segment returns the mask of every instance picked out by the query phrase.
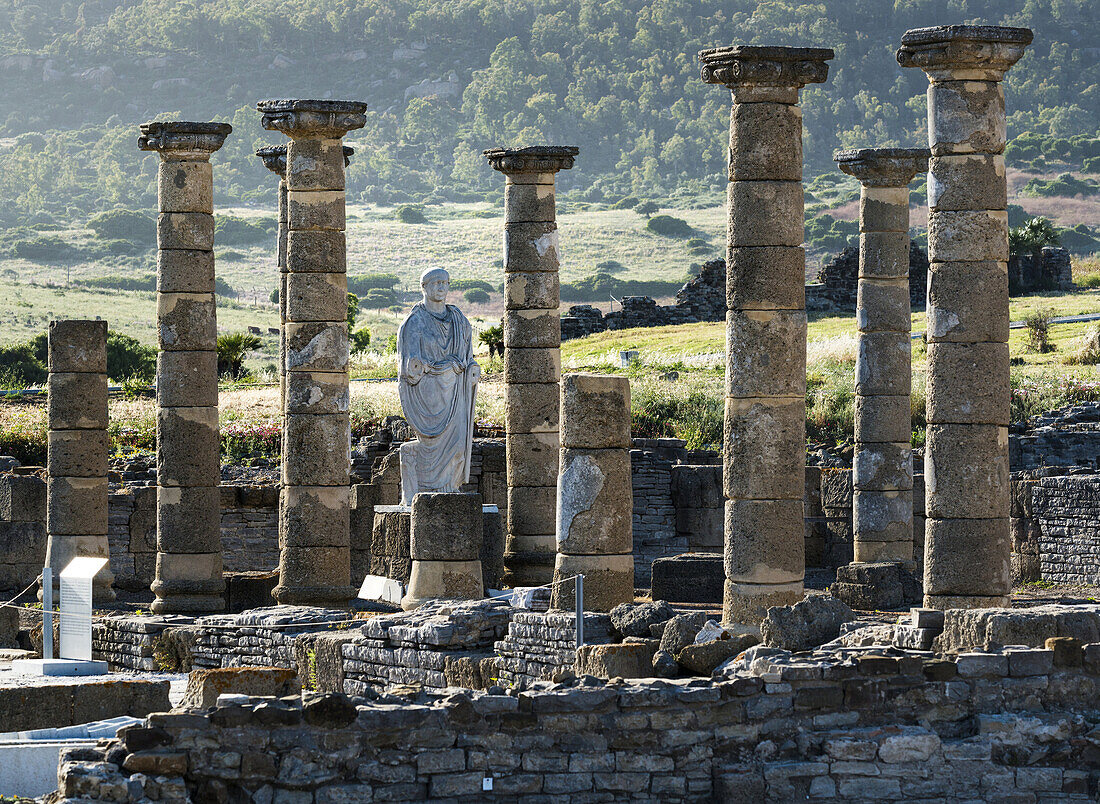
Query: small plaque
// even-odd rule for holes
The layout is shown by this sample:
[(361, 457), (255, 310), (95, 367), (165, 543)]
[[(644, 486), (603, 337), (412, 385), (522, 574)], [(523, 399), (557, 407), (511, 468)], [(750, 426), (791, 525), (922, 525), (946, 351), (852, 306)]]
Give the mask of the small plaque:
[(77, 557), (72, 560), (59, 575), (60, 600), (60, 639), (59, 658), (92, 661), (92, 582), (94, 577), (107, 563), (108, 559), (95, 557)]

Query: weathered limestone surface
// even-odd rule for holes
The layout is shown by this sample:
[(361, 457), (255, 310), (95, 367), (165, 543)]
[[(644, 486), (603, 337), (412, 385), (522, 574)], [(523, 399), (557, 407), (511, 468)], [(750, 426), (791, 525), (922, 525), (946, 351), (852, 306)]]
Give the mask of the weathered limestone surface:
[(159, 326), (157, 456), (157, 555), (153, 610), (159, 613), (194, 613), (220, 611), (224, 604), (219, 518), (220, 444), (218, 421), (217, 329), (214, 289), (213, 225), (213, 182), (210, 155), (219, 149), (233, 128), (221, 123), (155, 122), (142, 125), (139, 148), (160, 154), (158, 197), (158, 322)]
[(553, 575), (555, 547), (554, 495), (557, 482), (558, 412), (561, 328), (559, 314), (558, 247), (555, 200), (555, 179), (557, 171), (571, 169), (579, 148), (568, 146), (539, 146), (516, 149), (496, 148), (483, 152), (492, 167), (506, 175), (505, 198), (504, 265), (506, 285), (506, 311), (504, 320), (508, 494), (505, 584), (534, 585), (547, 583)]
[(554, 607), (568, 609), (575, 607), (575, 582), (568, 580), (574, 575), (584, 575), (584, 609), (605, 612), (620, 604), (633, 601), (634, 587), (633, 539), (632, 534), (633, 501), (630, 462), (630, 386), (627, 377), (569, 373), (561, 381), (562, 439), (556, 515), (557, 548), (552, 599)]
[(483, 536), (483, 519), (482, 498), (480, 494), (455, 492), (445, 493), (422, 492), (415, 495), (412, 502), (410, 537), (411, 569), (407, 592), (401, 606), (408, 611), (414, 609), (433, 599), (465, 600), (484, 597), (481, 555)]
[(826, 81), (832, 49), (735, 46), (701, 51), (702, 81), (728, 86), (733, 102), (730, 122), (728, 220), (726, 416), (724, 431), (724, 482), (726, 499), (724, 621), (754, 632), (768, 607), (793, 603), (802, 597), (805, 563), (802, 510), (804, 488), (806, 319), (804, 282), (802, 160), (802, 123), (798, 97), (801, 86)]
[[(107, 322), (102, 320), (58, 320), (50, 322), (48, 333), (48, 432), (46, 518), (47, 544), (45, 564), (53, 570), (53, 600), (58, 601), (59, 574), (72, 559), (80, 556), (109, 557), (108, 512), (107, 366), (106, 361)], [(93, 589), (96, 602), (115, 599), (110, 566), (105, 566), (94, 579)], [(10, 511), (15, 516), (24, 512)]]
[[(345, 223), (345, 155), (341, 141), (344, 135), (365, 125), (366, 104), (355, 101), (319, 100), (269, 100), (258, 103), (264, 129), (284, 132), (288, 137), (285, 174), (287, 227), (285, 309), (285, 419), (280, 530), (280, 581), (273, 594), (280, 603), (343, 607), (352, 598), (349, 503), (350, 425), (346, 401), (348, 397), (348, 353)], [(315, 395), (291, 393), (297, 382), (323, 375), (323, 381), (313, 385), (334, 401), (331, 406), (319, 411), (311, 401)]]
[(1001, 79), (1033, 40), (1030, 29), (986, 26), (955, 25), (911, 30), (904, 34), (897, 58), (902, 67), (919, 67), (928, 74), (929, 174), (928, 427), (930, 436), (925, 453), (927, 508), (924, 582), (926, 608), (1007, 606), (1010, 589), (1007, 473), (1008, 377), (1007, 197), (1003, 157), (1007, 125)]

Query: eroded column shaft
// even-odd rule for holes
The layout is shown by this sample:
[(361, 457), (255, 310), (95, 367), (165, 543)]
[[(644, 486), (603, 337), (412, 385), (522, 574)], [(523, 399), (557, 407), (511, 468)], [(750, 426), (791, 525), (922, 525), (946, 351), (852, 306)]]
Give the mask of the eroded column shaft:
[(928, 108), (930, 159), (928, 179), (929, 235), (927, 430), (925, 452), (926, 514), (924, 605), (936, 608), (1007, 605), (1011, 593), (1009, 511), (1008, 425), (1010, 420), (1007, 207), (1007, 193), (1003, 154), (1006, 138), (1004, 97), (1000, 81), (1031, 41), (1030, 30), (984, 26), (949, 26), (907, 31), (897, 57), (902, 66), (919, 66), (929, 75)]
[[(109, 557), (108, 538), (108, 454), (107, 367), (106, 354), (107, 322), (99, 320), (60, 320), (50, 322), (48, 334), (48, 389), (47, 526), (48, 540), (46, 563), (53, 571), (54, 600), (57, 601), (58, 576), (74, 557)], [(93, 588), (96, 602), (115, 599), (109, 564), (96, 575)]]

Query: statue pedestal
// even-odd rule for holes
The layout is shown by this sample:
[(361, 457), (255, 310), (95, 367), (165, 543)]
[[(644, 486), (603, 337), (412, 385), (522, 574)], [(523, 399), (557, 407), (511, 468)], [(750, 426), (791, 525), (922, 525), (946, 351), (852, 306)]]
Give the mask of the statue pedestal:
[(409, 585), (401, 607), (410, 611), (430, 599), (479, 599), (485, 596), (480, 555), (483, 541), (483, 508), (480, 494), (464, 493), (419, 493), (413, 499), (410, 527), (410, 550), (412, 561)]

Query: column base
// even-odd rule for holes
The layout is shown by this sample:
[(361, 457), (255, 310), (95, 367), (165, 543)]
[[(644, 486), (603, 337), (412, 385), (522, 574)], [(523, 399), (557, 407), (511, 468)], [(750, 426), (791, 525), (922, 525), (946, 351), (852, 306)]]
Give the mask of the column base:
[(1011, 607), (1011, 596), (963, 596), (941, 595), (924, 595), (923, 607), (936, 610), (959, 609), (1006, 608)]
[(460, 600), (475, 600), (485, 597), (482, 576), (482, 565), (480, 560), (458, 561), (431, 561), (413, 560), (408, 589), (401, 602), (402, 608), (407, 611), (413, 610), (428, 601), (437, 599)]
[(584, 575), (583, 592), (584, 611), (607, 612), (621, 603), (634, 603), (634, 567), (633, 554), (588, 555), (571, 555), (559, 553), (556, 557), (551, 602), (551, 609), (572, 610), (576, 607), (576, 590), (575, 581), (558, 582), (576, 575)]
[(356, 596), (358, 591), (350, 586), (285, 586), (281, 583), (273, 590), (272, 595), (280, 605), (293, 605), (343, 609), (350, 609), (351, 602)]
[(555, 553), (529, 550), (506, 550), (504, 554), (504, 564), (505, 570), (501, 580), (501, 586), (513, 588), (523, 586), (539, 586), (552, 583), (554, 573)]
[(830, 594), (854, 609), (869, 611), (902, 609), (920, 605), (922, 598), (921, 581), (901, 562), (854, 562), (838, 568), (836, 582), (829, 587)]
[(226, 601), (224, 596), (190, 595), (168, 595), (164, 597), (157, 597), (150, 606), (151, 611), (156, 614), (211, 614), (224, 613), (226, 609)]
[(761, 621), (765, 618), (768, 607), (793, 605), (804, 598), (804, 585), (802, 581), (786, 584), (752, 584), (735, 582), (727, 578), (724, 583), (723, 623), (731, 626), (737, 634), (753, 634), (759, 636)]

